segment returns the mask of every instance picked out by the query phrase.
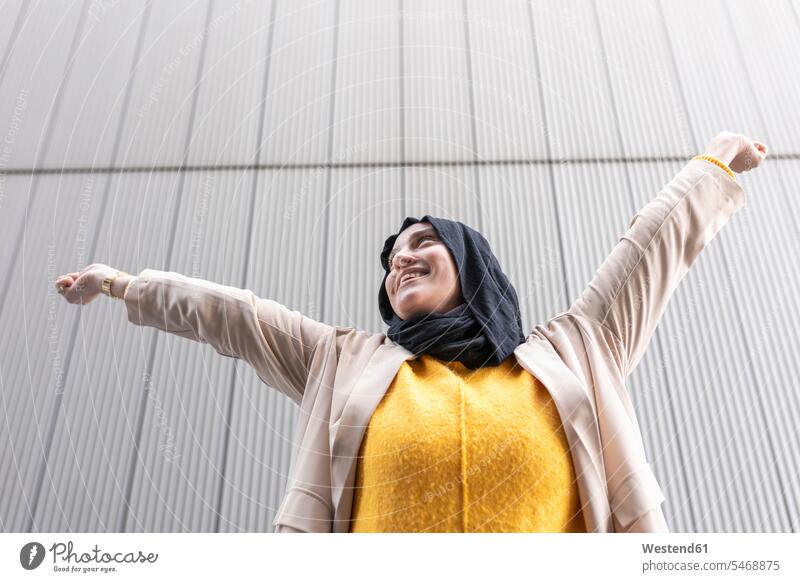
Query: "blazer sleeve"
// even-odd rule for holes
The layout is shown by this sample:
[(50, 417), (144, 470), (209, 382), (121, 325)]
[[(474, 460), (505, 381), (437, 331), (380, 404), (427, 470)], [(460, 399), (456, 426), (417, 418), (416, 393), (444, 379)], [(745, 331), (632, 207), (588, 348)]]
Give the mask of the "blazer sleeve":
[(737, 182), (720, 167), (705, 160), (690, 160), (653, 200), (636, 213), (615, 247), (597, 271), (589, 284), (569, 309), (569, 313), (587, 318), (604, 327), (617, 341), (619, 352), (612, 355), (624, 378), (628, 376), (638, 365), (672, 294), (701, 251), (744, 203), (744, 192)]
[(260, 378), (267, 384), (283, 393), (298, 403), (302, 400), (312, 356), (317, 342), (334, 328), (309, 318), (274, 301), (257, 297), (252, 291), (219, 284), (198, 278), (192, 278), (173, 272), (144, 269), (131, 283), (124, 297), (129, 321), (138, 325), (149, 326), (195, 341), (210, 344), (219, 354), (244, 360), (253, 367)]

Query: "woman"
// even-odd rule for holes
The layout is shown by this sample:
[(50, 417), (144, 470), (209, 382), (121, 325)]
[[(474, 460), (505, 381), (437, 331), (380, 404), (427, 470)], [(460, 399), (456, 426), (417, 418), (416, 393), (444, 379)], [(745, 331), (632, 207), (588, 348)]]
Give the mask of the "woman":
[(273, 523), (277, 532), (418, 531), (552, 531), (633, 532), (668, 531), (661, 507), (664, 497), (645, 456), (640, 432), (624, 382), (640, 361), (668, 300), (696, 257), (745, 201), (733, 174), (758, 167), (766, 155), (766, 146), (727, 131), (712, 139), (703, 156), (695, 156), (632, 221), (629, 228), (571, 308), (524, 336), (516, 294), (481, 234), (461, 223), (429, 216), (405, 219), (399, 233), (388, 238), (380, 255), (385, 274), (379, 293), (381, 315), (390, 328), (385, 335), (323, 324), (245, 290), (146, 268), (136, 278), (100, 264), (60, 277), (55, 283), (68, 302), (84, 305), (102, 293), (125, 300), (129, 321), (211, 344), (219, 353), (247, 361), (264, 381), (300, 404), (295, 457), (283, 502)]

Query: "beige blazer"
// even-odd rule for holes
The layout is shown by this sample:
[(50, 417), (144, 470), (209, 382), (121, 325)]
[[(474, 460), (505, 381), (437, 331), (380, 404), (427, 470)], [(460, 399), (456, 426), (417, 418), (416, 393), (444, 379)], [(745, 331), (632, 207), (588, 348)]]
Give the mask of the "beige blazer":
[[(703, 160), (692, 160), (633, 218), (628, 229), (572, 306), (534, 329), (514, 351), (517, 361), (547, 387), (560, 413), (574, 465), (587, 530), (594, 532), (669, 532), (661, 507), (664, 497), (646, 457), (638, 424), (625, 382), (642, 357), (670, 297), (703, 248), (744, 203), (744, 190), (722, 168)], [(317, 322), (272, 300), (257, 297), (252, 291), (146, 268), (129, 287), (125, 300), (129, 320), (212, 345), (220, 354), (245, 360), (265, 383), (293, 399), (300, 407), (294, 442), (295, 454), (283, 500), (273, 523), (276, 532), (345, 532), (349, 529), (357, 455), (368, 421), (404, 361), (415, 356), (382, 334)]]

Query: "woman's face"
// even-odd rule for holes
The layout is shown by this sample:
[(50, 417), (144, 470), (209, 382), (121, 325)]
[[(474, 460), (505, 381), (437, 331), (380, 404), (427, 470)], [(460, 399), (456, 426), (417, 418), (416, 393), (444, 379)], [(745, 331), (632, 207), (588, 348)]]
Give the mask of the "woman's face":
[[(449, 250), (439, 238), (434, 228), (428, 222), (420, 222), (409, 227), (399, 234), (389, 257), (390, 272), (385, 281), (385, 288), (394, 312), (403, 320), (420, 314), (435, 313), (445, 313), (460, 305), (463, 301), (457, 267)], [(406, 281), (406, 274), (419, 273), (415, 277)]]

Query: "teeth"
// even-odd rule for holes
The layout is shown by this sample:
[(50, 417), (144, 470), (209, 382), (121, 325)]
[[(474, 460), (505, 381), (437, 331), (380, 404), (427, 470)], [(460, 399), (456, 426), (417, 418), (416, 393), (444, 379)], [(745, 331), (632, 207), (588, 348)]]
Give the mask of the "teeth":
[(417, 272), (418, 273), (414, 273), (407, 275), (405, 275), (401, 281), (401, 285), (407, 281), (408, 280), (420, 277), (424, 275), (425, 275), (425, 273), (421, 273)]

